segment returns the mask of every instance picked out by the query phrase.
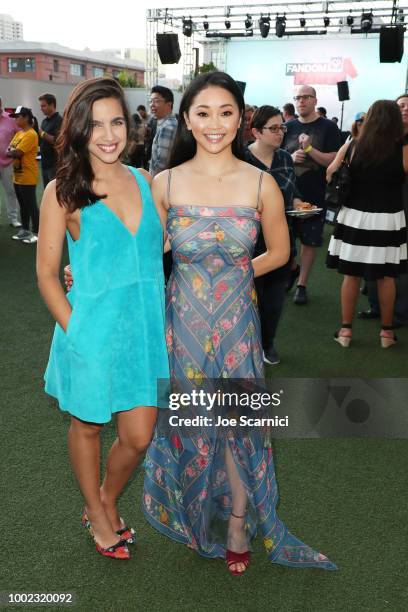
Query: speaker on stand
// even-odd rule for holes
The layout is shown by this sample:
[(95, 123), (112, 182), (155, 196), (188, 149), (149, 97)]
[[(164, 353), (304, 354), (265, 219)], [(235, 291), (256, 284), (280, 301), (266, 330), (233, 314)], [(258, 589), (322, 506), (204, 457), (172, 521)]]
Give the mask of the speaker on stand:
[(342, 131), (343, 125), (344, 105), (344, 101), (345, 101), (350, 99), (349, 94), (349, 92), (348, 81), (341, 81), (337, 83), (338, 97), (339, 101), (342, 102), (341, 111), (340, 131)]

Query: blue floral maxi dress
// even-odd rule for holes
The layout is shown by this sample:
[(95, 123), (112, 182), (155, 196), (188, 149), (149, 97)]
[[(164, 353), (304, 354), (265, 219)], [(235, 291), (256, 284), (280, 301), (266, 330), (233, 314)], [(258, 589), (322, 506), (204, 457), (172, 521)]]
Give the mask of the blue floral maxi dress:
[[(166, 334), (172, 380), (199, 383), (211, 379), (258, 379), (264, 377), (260, 329), (251, 259), (260, 228), (260, 214), (255, 208), (243, 206), (215, 207), (184, 205), (169, 207), (168, 232), (173, 254), (173, 270), (167, 287)], [(160, 412), (155, 436), (147, 452), (145, 463), (146, 472), (143, 499), (144, 514), (153, 527), (173, 539), (187, 545), (208, 558), (225, 557), (225, 527), (231, 511), (231, 494), (225, 466), (225, 444), (229, 444), (237, 468), (248, 495), (247, 534), (253, 538), (258, 527), (261, 531), (269, 559), (273, 562), (292, 567), (316, 567), (326, 569), (337, 569), (326, 556), (313, 550), (290, 533), (277, 515), (278, 493), (271, 447), (253, 444), (250, 438), (231, 437), (214, 433), (214, 428), (202, 427), (182, 431), (173, 426), (167, 435), (161, 435), (161, 420), (168, 419), (169, 410)], [(223, 524), (224, 533), (216, 528)]]

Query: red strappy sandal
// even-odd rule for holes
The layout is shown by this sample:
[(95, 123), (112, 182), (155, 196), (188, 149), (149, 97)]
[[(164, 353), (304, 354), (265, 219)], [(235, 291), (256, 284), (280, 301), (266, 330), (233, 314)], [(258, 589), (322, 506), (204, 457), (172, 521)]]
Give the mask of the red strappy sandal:
[[(229, 549), (226, 549), (226, 555), (225, 559), (229, 572), (233, 575), (240, 575), (244, 574), (248, 567), (250, 562), (250, 551), (248, 550), (242, 553), (237, 553)], [(241, 562), (245, 566), (245, 570), (240, 571), (236, 569), (232, 569), (232, 566)], [(237, 515), (232, 512), (230, 514), (236, 518), (245, 518), (246, 515)]]

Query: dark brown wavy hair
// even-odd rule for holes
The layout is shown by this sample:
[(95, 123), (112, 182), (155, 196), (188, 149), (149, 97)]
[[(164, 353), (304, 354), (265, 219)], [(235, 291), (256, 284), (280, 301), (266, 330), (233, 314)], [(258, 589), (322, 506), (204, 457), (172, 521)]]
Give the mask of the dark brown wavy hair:
[(393, 154), (397, 146), (402, 145), (403, 137), (403, 126), (401, 112), (396, 102), (391, 100), (378, 100), (371, 105), (360, 129), (358, 139), (355, 150), (355, 160), (364, 167), (376, 166)]
[(94, 203), (98, 200), (107, 197), (106, 194), (96, 194), (92, 186), (94, 175), (89, 156), (88, 145), (92, 132), (92, 108), (95, 101), (106, 98), (114, 98), (120, 101), (125, 121), (127, 133), (129, 133), (130, 117), (122, 88), (114, 79), (102, 77), (83, 81), (74, 88), (69, 98), (63, 117), (61, 129), (56, 142), (57, 157), (58, 155), (56, 178), (56, 194), (59, 204), (66, 207), (70, 212)]

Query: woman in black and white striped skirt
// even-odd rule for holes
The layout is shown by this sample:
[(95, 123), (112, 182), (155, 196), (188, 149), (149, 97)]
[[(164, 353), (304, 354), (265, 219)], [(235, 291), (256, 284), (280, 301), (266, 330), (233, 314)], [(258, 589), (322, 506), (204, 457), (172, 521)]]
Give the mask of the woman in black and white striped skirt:
[[(402, 202), (402, 187), (408, 168), (408, 146), (403, 146), (403, 128), (400, 110), (395, 102), (387, 100), (378, 100), (369, 109), (360, 136), (353, 152), (350, 167), (351, 187), (347, 205), (341, 208), (329, 247), (326, 266), (336, 269), (344, 275), (341, 291), (342, 325), (335, 335), (335, 339), (343, 348), (350, 345), (352, 334), (352, 325), (361, 279), (377, 281), (382, 327), (380, 334), (381, 346), (387, 348), (397, 342), (392, 325), (395, 296), (395, 279), (408, 268), (407, 257), (406, 221)], [(328, 181), (339, 162), (337, 158), (327, 170)]]

